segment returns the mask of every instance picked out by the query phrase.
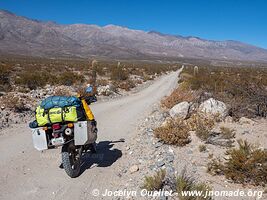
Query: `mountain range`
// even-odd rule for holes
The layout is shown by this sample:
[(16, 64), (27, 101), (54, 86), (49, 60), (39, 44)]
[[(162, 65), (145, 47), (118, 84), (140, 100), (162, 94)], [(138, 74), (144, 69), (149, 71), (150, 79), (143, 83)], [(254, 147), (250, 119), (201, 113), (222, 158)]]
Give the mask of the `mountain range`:
[(102, 27), (95, 25), (80, 24), (62, 25), (52, 22), (46, 22), (30, 19), (16, 15), (8, 11), (0, 10), (0, 55), (4, 55), (8, 54), (47, 57), (78, 57), (87, 58), (93, 56), (98, 56), (116, 59), (142, 59), (165, 58), (188, 58), (207, 59), (230, 60), (267, 61), (267, 50), (262, 48), (236, 41), (229, 40), (223, 41), (216, 41), (203, 39), (196, 37), (185, 37), (177, 35), (172, 35), (164, 34), (154, 31), (147, 32), (139, 30), (132, 30), (121, 26), (109, 25)]

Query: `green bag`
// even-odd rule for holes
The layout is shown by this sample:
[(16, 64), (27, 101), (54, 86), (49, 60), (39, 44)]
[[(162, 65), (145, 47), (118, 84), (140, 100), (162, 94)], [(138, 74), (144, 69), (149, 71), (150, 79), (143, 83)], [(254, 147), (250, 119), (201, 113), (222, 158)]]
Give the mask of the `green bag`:
[(64, 113), (63, 114), (64, 121), (73, 122), (79, 121), (78, 120), (78, 108), (74, 106), (69, 106), (71, 107), (65, 107), (63, 110)]
[(39, 106), (36, 108), (36, 118), (38, 125), (39, 126), (43, 126), (49, 123), (48, 113), (47, 112), (46, 113), (44, 109)]
[(51, 108), (50, 110), (49, 108), (48, 115), (49, 119), (52, 124), (55, 123), (63, 122), (64, 121), (63, 116), (63, 109), (61, 108)]
[(52, 108), (48, 110), (46, 110), (38, 106), (36, 109), (36, 118), (38, 125), (39, 126), (43, 126), (47, 124), (53, 123), (68, 122), (75, 122), (82, 119), (80, 118), (84, 115), (81, 107), (69, 106), (70, 107), (59, 108), (61, 107), (56, 108)]

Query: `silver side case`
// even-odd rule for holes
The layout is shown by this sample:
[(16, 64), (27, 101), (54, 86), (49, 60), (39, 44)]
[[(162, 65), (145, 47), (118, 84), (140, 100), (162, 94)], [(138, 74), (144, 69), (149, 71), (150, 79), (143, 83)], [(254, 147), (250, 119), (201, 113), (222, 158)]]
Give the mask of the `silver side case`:
[(95, 142), (97, 137), (97, 133), (94, 131), (93, 131), (91, 123), (87, 121), (80, 121), (75, 123), (74, 124), (74, 144), (77, 145), (82, 145), (89, 144)]
[(32, 129), (32, 137), (34, 148), (35, 148), (40, 151), (48, 149), (47, 142), (47, 140), (45, 131), (41, 128), (35, 128), (37, 129)]

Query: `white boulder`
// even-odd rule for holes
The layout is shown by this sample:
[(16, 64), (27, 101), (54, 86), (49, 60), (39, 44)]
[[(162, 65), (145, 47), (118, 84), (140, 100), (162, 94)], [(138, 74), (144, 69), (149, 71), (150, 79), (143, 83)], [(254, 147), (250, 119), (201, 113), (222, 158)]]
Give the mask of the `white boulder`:
[(186, 101), (179, 103), (172, 107), (170, 111), (169, 112), (169, 113), (172, 118), (177, 117), (184, 119), (185, 119), (188, 114), (190, 106), (191, 105), (187, 102)]
[(254, 121), (250, 119), (245, 117), (241, 117), (239, 120), (239, 122), (241, 125), (248, 124), (253, 125), (256, 123)]
[(211, 98), (205, 101), (199, 106), (199, 110), (204, 113), (207, 114), (220, 117), (226, 117), (228, 112), (227, 107), (225, 103), (214, 99), (215, 98)]

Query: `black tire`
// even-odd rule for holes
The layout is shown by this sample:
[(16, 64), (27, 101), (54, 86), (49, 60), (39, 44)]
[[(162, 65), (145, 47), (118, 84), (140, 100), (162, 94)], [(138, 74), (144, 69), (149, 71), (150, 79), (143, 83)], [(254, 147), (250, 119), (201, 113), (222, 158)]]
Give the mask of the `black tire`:
[(70, 143), (65, 145), (62, 147), (62, 161), (63, 167), (66, 173), (72, 178), (79, 176), (80, 172), (80, 167), (81, 165), (80, 160), (82, 148), (81, 147), (77, 149), (75, 147), (73, 144), (74, 143)]

